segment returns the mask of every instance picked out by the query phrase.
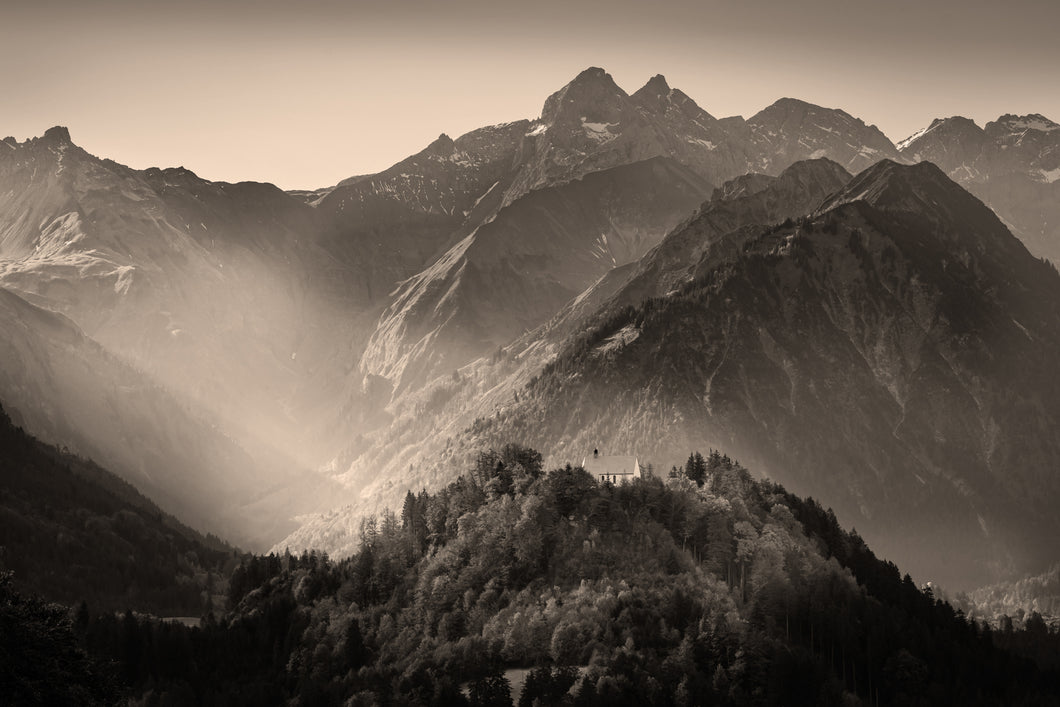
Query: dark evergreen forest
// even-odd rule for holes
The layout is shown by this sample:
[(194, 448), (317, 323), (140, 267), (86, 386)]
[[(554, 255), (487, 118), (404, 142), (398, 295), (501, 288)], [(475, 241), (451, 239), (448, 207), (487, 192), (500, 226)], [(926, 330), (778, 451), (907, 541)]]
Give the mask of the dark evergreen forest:
[(320, 554), (244, 556), (227, 579), (227, 612), (214, 605), (197, 628), (81, 602), (72, 608), (47, 603), (14, 586), (9, 572), (0, 583), (0, 691), (13, 704), (106, 704), (121, 700), (144, 705), (461, 705), (1047, 705), (1060, 703), (1059, 635), (1038, 621), (994, 631), (919, 588), (893, 564), (877, 558), (855, 532), (841, 530), (833, 514), (811, 499), (799, 499), (716, 452), (692, 455), (684, 469), (622, 485), (599, 484), (580, 468), (543, 469), (540, 453), (511, 445), (481, 454), (467, 473), (437, 493), (408, 493), (402, 509), (363, 521), (361, 551), (337, 563)]

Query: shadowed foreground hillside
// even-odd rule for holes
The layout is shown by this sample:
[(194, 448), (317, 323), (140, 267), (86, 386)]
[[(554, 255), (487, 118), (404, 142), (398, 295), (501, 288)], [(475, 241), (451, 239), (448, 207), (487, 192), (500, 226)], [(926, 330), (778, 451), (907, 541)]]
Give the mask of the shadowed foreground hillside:
[(199, 615), (211, 607), (211, 592), (223, 591), (223, 578), (231, 568), (233, 550), (213, 536), (204, 537), (168, 515), (124, 481), (95, 464), (41, 442), (14, 425), (0, 407), (0, 570), (13, 571), (15, 586), (67, 604), (85, 601), (95, 610), (122, 610), (127, 608), (167, 615)]

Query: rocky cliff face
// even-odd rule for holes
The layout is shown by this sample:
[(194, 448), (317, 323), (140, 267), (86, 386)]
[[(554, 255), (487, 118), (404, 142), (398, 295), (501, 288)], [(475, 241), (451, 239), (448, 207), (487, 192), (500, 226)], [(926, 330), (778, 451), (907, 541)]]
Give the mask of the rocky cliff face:
[(500, 210), (493, 219), (478, 228), (425, 270), (401, 284), (369, 342), (362, 364), (365, 374), (385, 377), (404, 387), (421, 384), (440, 373), (447, 373), (505, 344), (550, 318), (561, 306), (613, 268), (636, 260), (695, 208), (707, 194), (708, 185), (692, 171), (667, 158), (654, 159), (601, 171), (559, 186), (535, 190)]
[(469, 231), (495, 211), (511, 182), (525, 148), (523, 143), (529, 120), (481, 129), (453, 140), (444, 134), (421, 152), (376, 175), (354, 178), (336, 188), (316, 203), (325, 223), (326, 245), (343, 262), (360, 269), (358, 297), (363, 305), (385, 302), (395, 285), (425, 268), (455, 242), (464, 231)]

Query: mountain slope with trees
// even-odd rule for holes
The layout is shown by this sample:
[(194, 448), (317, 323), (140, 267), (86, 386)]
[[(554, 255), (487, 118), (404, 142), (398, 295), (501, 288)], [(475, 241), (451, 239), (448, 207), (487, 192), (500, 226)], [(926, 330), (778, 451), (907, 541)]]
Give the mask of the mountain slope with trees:
[(682, 448), (716, 445), (733, 450), (773, 477), (803, 492), (826, 496), (840, 514), (917, 575), (967, 589), (1013, 570), (1030, 570), (1051, 564), (1059, 480), (1051, 472), (1060, 456), (1052, 430), (1060, 424), (1054, 366), (1060, 347), (1060, 275), (1028, 253), (987, 208), (931, 165), (904, 166), (885, 161), (859, 175), (809, 218), (733, 231), (733, 248), (708, 253), (691, 269), (694, 278), (675, 291), (611, 314), (573, 342), (506, 407), (472, 425), (454, 452), (514, 435), (551, 450), (557, 459), (579, 459), (584, 449), (632, 450), (650, 458), (677, 462)]
[(126, 482), (84, 459), (40, 442), (12, 424), (6, 413), (0, 408), (0, 570), (12, 571), (14, 589), (72, 605), (84, 602), (94, 611), (112, 611), (132, 608), (161, 615), (198, 616), (214, 608), (213, 601), (223, 595), (227, 577), (235, 561), (232, 549), (214, 536), (202, 536), (158, 508)]
[[(236, 570), (229, 590), (230, 614), (196, 629), (102, 615), (84, 626), (82, 645), (97, 659), (113, 659), (128, 697), (225, 704), (409, 704), (530, 705), (534, 703), (592, 705), (803, 705), (1056, 704), (1058, 674), (998, 648), (991, 628), (969, 620), (873, 553), (856, 533), (841, 530), (833, 513), (770, 482), (756, 482), (744, 467), (718, 452), (702, 457), (703, 474), (676, 469), (666, 479), (648, 478), (621, 485), (599, 484), (580, 467), (545, 470), (538, 452), (513, 445), (480, 454), (472, 468), (436, 494), (408, 492), (401, 511), (365, 520), (360, 551), (338, 564), (316, 555), (254, 557)], [(524, 675), (517, 697), (509, 678)]]

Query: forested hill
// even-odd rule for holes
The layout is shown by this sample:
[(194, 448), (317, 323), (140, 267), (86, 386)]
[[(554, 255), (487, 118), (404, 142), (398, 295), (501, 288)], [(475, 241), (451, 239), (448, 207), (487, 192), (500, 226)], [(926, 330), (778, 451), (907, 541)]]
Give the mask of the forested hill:
[[(364, 522), (361, 550), (339, 564), (316, 555), (255, 557), (237, 568), (230, 585), (228, 617), (196, 629), (102, 616), (84, 628), (84, 645), (98, 659), (115, 660), (129, 696), (150, 697), (151, 703), (347, 705), (507, 704), (648, 705), (1056, 705), (1060, 691), (1058, 675), (997, 647), (994, 633), (919, 589), (895, 565), (878, 559), (855, 532), (842, 531), (832, 513), (767, 481), (754, 481), (748, 471), (724, 455), (693, 456), (686, 470), (622, 485), (599, 484), (581, 468), (544, 470), (540, 453), (510, 445), (500, 452), (484, 452), (469, 472), (436, 494), (409, 492), (402, 509)], [(1060, 636), (1049, 632), (1032, 638), (1039, 645), (1056, 645)]]
[(167, 514), (125, 482), (95, 464), (32, 438), (14, 424), (0, 407), (0, 570), (14, 571), (14, 586), (56, 601), (71, 603), (86, 601), (93, 610), (119, 610), (132, 609), (166, 615), (200, 615), (211, 609), (211, 592), (224, 591), (225, 563), (234, 564), (232, 549), (213, 537), (204, 537)]

